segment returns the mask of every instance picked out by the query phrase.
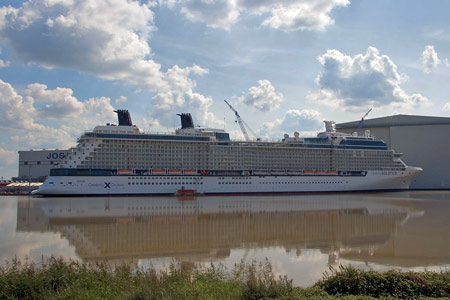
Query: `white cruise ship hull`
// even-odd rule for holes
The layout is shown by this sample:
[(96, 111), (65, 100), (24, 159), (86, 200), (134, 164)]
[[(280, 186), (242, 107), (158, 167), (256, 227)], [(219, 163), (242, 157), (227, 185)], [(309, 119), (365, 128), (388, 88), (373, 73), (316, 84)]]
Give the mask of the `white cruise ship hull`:
[(50, 176), (34, 194), (51, 196), (62, 195), (149, 195), (167, 194), (172, 195), (181, 189), (194, 190), (198, 193), (207, 194), (234, 194), (257, 193), (288, 193), (366, 191), (389, 190), (403, 190), (408, 189), (413, 179), (423, 169), (415, 167), (406, 167), (405, 171), (369, 171), (359, 176), (325, 175), (277, 176), (270, 175), (260, 176), (228, 176), (196, 175), (192, 176), (184, 175), (126, 175), (104, 176)]

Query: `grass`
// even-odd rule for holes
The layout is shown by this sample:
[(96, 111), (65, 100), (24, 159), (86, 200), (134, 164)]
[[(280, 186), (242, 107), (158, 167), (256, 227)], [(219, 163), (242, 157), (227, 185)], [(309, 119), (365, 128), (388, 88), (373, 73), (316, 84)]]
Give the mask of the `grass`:
[(0, 268), (0, 299), (127, 299), (131, 300), (158, 299), (271, 299), (297, 300), (306, 299), (329, 300), (340, 299), (344, 300), (395, 299), (450, 299), (450, 272), (405, 272), (391, 271), (380, 273), (369, 271), (361, 271), (351, 267), (341, 267), (324, 275), (323, 279), (310, 288), (295, 287), (286, 276), (276, 277), (273, 273), (269, 261), (238, 264), (231, 272), (220, 265), (200, 266), (189, 263), (173, 263), (165, 270), (157, 272), (153, 268), (146, 271), (132, 269), (125, 266), (114, 269), (105, 264), (88, 264), (53, 258), (43, 260), (40, 264), (22, 263), (16, 259), (7, 262), (5, 267)]
[(450, 298), (450, 271), (440, 272), (441, 273), (431, 272), (403, 272), (392, 270), (381, 273), (373, 271), (364, 271), (349, 267), (340, 266), (338, 269), (331, 269), (331, 273), (325, 274), (324, 279), (317, 283), (316, 286), (333, 295), (366, 295), (378, 298), (393, 297), (403, 299), (415, 299), (418, 297), (441, 298)]

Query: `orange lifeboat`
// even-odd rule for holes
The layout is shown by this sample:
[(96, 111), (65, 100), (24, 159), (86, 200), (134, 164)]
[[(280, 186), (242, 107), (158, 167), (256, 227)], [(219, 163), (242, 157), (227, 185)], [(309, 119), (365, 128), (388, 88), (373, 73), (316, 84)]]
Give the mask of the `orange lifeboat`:
[(180, 175), (182, 174), (182, 170), (180, 169), (168, 169), (168, 174), (171, 175)]
[(163, 175), (161, 174), (166, 174), (166, 170), (164, 169), (152, 169), (152, 174)]
[(131, 169), (118, 169), (117, 172), (118, 175), (129, 174), (133, 174), (133, 170)]
[(184, 172), (185, 175), (197, 175), (197, 170), (191, 169), (185, 169)]

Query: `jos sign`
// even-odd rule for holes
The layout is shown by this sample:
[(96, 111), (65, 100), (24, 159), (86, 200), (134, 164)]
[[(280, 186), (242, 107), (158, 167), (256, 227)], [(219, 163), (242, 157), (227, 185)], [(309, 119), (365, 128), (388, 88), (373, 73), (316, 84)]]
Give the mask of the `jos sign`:
[(68, 153), (62, 152), (50, 152), (46, 157), (46, 159), (58, 160), (62, 160), (62, 159), (66, 158), (67, 154)]

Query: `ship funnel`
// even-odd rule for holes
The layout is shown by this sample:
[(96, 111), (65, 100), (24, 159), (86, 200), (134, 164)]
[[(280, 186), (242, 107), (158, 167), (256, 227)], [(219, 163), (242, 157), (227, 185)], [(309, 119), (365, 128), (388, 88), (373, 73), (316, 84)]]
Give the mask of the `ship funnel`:
[(119, 109), (115, 111), (118, 115), (118, 120), (119, 126), (133, 126), (130, 114), (128, 110)]
[(182, 129), (193, 128), (194, 128), (194, 125), (192, 117), (190, 113), (180, 113), (182, 114), (177, 114), (181, 119), (181, 123)]

